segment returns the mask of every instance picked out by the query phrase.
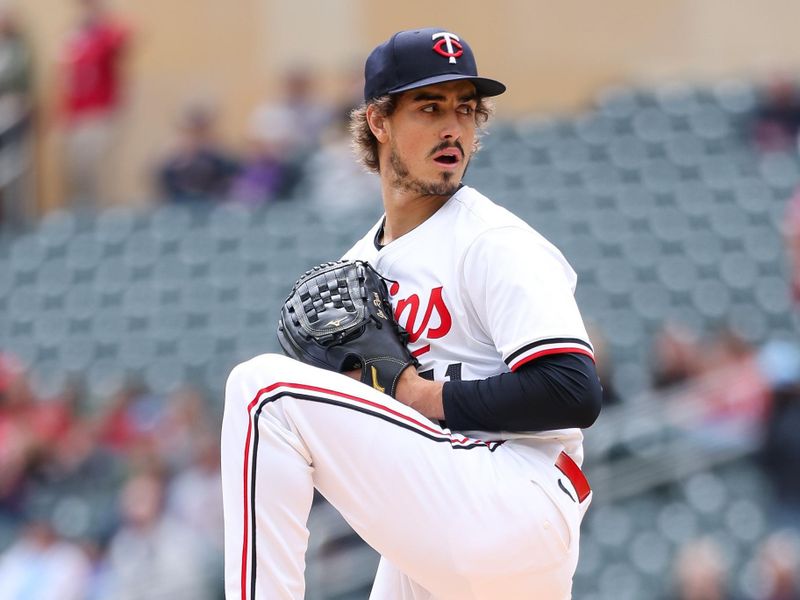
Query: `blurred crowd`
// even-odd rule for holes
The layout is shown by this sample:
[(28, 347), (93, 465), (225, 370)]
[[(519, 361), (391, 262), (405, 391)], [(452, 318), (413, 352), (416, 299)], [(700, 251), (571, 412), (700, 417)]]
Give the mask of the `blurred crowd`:
[(178, 117), (173, 147), (155, 168), (156, 186), (162, 201), (184, 204), (195, 202), (233, 202), (255, 207), (290, 197), (301, 190), (304, 196), (313, 198), (336, 197), (344, 200), (336, 203), (339, 209), (350, 209), (347, 198), (360, 199), (361, 194), (348, 194), (347, 190), (358, 186), (377, 195), (377, 181), (360, 170), (352, 157), (349, 141), (349, 113), (358, 103), (358, 86), (353, 86), (347, 100), (340, 106), (324, 102), (319, 96), (312, 70), (301, 65), (289, 69), (284, 75), (279, 98), (263, 103), (253, 109), (244, 138), (244, 148), (238, 153), (221, 142), (216, 130), (217, 115), (213, 105), (201, 101), (188, 104)]
[[(754, 572), (746, 574), (749, 584), (746, 597), (735, 594), (734, 577), (739, 575), (722, 542), (707, 535), (690, 541), (679, 550), (674, 563), (672, 600), (742, 600), (746, 598), (762, 600), (800, 600), (800, 477), (800, 377), (800, 345), (796, 341), (774, 340), (757, 349), (751, 348), (727, 332), (707, 350), (708, 358), (703, 361), (703, 344), (688, 332), (670, 327), (657, 342), (654, 383), (667, 390), (683, 386), (685, 390), (708, 376), (720, 372), (734, 385), (751, 382), (752, 378), (742, 376), (752, 365), (757, 382), (742, 394), (743, 404), (728, 404), (721, 418), (731, 418), (730, 411), (740, 411), (756, 424), (756, 445), (754, 458), (761, 471), (765, 485), (761, 509), (766, 516), (767, 535), (752, 548), (751, 565), (755, 565)], [(690, 400), (714, 403), (714, 398), (689, 395)], [(740, 390), (733, 390), (727, 397), (735, 397)], [(705, 423), (710, 432), (714, 423)]]
[[(342, 88), (335, 99), (321, 91), (317, 74), (311, 64), (288, 65), (263, 102), (251, 107), (247, 125), (233, 145), (222, 140), (217, 129), (222, 116), (212, 99), (188, 100), (173, 118), (173, 129), (160, 141), (170, 149), (154, 159), (148, 175), (155, 198), (163, 202), (240, 202), (251, 207), (290, 197), (299, 189), (305, 197), (325, 198), (332, 191), (344, 207), (350, 188), (377, 192), (377, 182), (358, 167), (350, 152), (349, 112), (361, 102), (361, 71), (341, 74)], [(15, 184), (30, 176), (34, 161), (30, 143), (36, 124), (59, 131), (61, 142), (59, 151), (64, 191), (63, 203), (66, 207), (100, 209), (108, 205), (119, 169), (117, 151), (121, 144), (120, 132), (130, 86), (129, 63), (137, 50), (135, 33), (124, 18), (110, 9), (108, 0), (71, 0), (77, 10), (75, 20), (55, 56), (45, 58), (55, 68), (54, 106), (37, 106), (33, 50), (18, 16), (6, 5), (0, 6), (0, 173), (5, 149), (27, 155), (28, 169), (12, 175), (0, 175), (0, 224), (17, 226), (36, 217), (41, 208), (32, 201), (35, 195)], [(796, 78), (782, 71), (767, 78), (751, 118), (744, 123), (743, 135), (758, 152), (797, 152), (800, 127), (800, 92)], [(800, 270), (798, 202), (793, 199), (787, 212), (787, 242), (794, 258), (795, 274)]]
[[(37, 397), (25, 372), (12, 355), (0, 354), (0, 600), (78, 599), (221, 598), (222, 518), (219, 470), (219, 405), (188, 385), (166, 395), (155, 394), (136, 381), (129, 381), (108, 398), (91, 398), (78, 379), (55, 397)], [(233, 202), (255, 207), (291, 197), (299, 192), (309, 197), (344, 199), (364, 197), (347, 190), (378, 194), (377, 181), (360, 170), (350, 153), (349, 112), (359, 101), (360, 77), (354, 75), (344, 98), (337, 102), (323, 99), (312, 69), (297, 64), (287, 70), (268, 101), (253, 107), (239, 145), (234, 148), (220, 139), (218, 106), (202, 100), (188, 103), (176, 117), (169, 150), (155, 160), (149, 176), (159, 201), (179, 204)], [(757, 459), (769, 484), (771, 534), (753, 550), (759, 566), (753, 593), (759, 600), (800, 599), (800, 350), (795, 332), (787, 332), (787, 339), (755, 348), (727, 326), (703, 335), (681, 323), (666, 323), (653, 337), (652, 347), (643, 353), (649, 361), (650, 388), (668, 397), (720, 373), (756, 373), (739, 408), (758, 424)], [(66, 206), (87, 209), (103, 209), (114, 172), (113, 164), (125, 102), (126, 61), (135, 47), (135, 34), (102, 0), (75, 0), (80, 14), (58, 54), (57, 108), (48, 124), (59, 127), (63, 138), (62, 156)], [(0, 8), (0, 166), (8, 164), (7, 156), (30, 156), (34, 127), (45, 117), (35, 104), (32, 50), (18, 19), (8, 8)], [(795, 80), (780, 75), (769, 82), (744, 134), (758, 153), (797, 152), (800, 129), (800, 96)], [(714, 539), (700, 538), (684, 546), (674, 564), (672, 600), (734, 600), (724, 551)], [(26, 182), (31, 164), (22, 163), (19, 173), (0, 167), (0, 225), (19, 229), (37, 217)], [(784, 235), (795, 308), (800, 301), (800, 189), (787, 201)], [(624, 390), (616, 390), (613, 361), (599, 327), (591, 331), (607, 407), (625, 405)]]
[[(221, 598), (223, 533), (219, 463), (219, 408), (197, 389), (184, 385), (167, 394), (154, 394), (138, 381), (127, 381), (105, 398), (90, 397), (77, 379), (54, 397), (37, 396), (23, 367), (7, 352), (0, 359), (0, 600), (145, 599), (160, 597), (215, 600)], [(672, 401), (720, 373), (741, 385), (741, 374), (754, 366), (758, 385), (748, 385), (735, 403), (726, 405), (720, 418), (730, 418), (732, 411), (742, 411), (758, 425), (755, 455), (766, 482), (761, 510), (767, 515), (767, 535), (753, 546), (750, 600), (797, 600), (800, 596), (800, 415), (800, 345), (780, 339), (754, 349), (727, 331), (702, 341), (673, 326), (666, 329), (658, 341), (653, 385), (660, 387), (665, 402)], [(673, 593), (668, 600), (737, 600), (732, 582), (736, 572), (719, 540), (705, 536), (688, 541), (676, 554), (671, 575)], [(701, 368), (679, 374), (679, 365), (693, 365), (705, 353)], [(689, 401), (713, 404), (713, 397), (689, 393)]]
[[(701, 537), (686, 544), (678, 553), (672, 574), (674, 583), (673, 592), (666, 600), (745, 600), (733, 592), (730, 583), (733, 573), (723, 547), (710, 537)], [(754, 549), (755, 571), (752, 575), (752, 588), (747, 595), (763, 600), (795, 600), (800, 597), (800, 538), (794, 530), (779, 530), (771, 534)]]
[(26, 374), (11, 355), (0, 356), (0, 538), (3, 550), (0, 554), (0, 600), (52, 600), (180, 598), (213, 600), (222, 598), (222, 515), (218, 433), (220, 416), (199, 390), (184, 386), (165, 397), (156, 396), (134, 381), (128, 382), (109, 398), (90, 399), (77, 381), (56, 397), (36, 397)]
[[(151, 190), (160, 201), (185, 204), (196, 202), (238, 202), (253, 207), (291, 196), (302, 183), (304, 195), (323, 197), (319, 192), (341, 190), (341, 184), (377, 191), (377, 181), (365, 175), (352, 159), (349, 144), (349, 111), (360, 102), (360, 74), (343, 76), (345, 92), (335, 101), (321, 94), (314, 69), (304, 64), (288, 66), (268, 100), (252, 108), (246, 129), (234, 146), (222, 142), (218, 132), (219, 112), (213, 101), (207, 99), (189, 100), (174, 118), (174, 130), (166, 134), (162, 144), (170, 148), (151, 165)], [(118, 170), (121, 127), (126, 106), (130, 55), (135, 49), (135, 36), (123, 18), (111, 12), (105, 0), (74, 0), (79, 15), (53, 60), (56, 69), (55, 108), (36, 106), (33, 82), (35, 74), (30, 45), (15, 14), (7, 7), (0, 7), (0, 155), (4, 145), (17, 154), (24, 153), (29, 167), (13, 179), (31, 178), (33, 155), (20, 141), (31, 141), (35, 121), (58, 131), (65, 207), (94, 210), (108, 207)], [(37, 216), (38, 207), (32, 204), (33, 197), (0, 181), (0, 189), (10, 190), (10, 198), (0, 197), (0, 224), (17, 228)]]

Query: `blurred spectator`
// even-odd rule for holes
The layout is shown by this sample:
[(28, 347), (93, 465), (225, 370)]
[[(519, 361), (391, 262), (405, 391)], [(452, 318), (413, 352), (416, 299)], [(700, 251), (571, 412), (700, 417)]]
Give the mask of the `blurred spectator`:
[(728, 593), (726, 584), (727, 570), (721, 550), (715, 542), (708, 538), (700, 538), (686, 544), (680, 549), (676, 558), (674, 578), (674, 593), (670, 596), (670, 600), (731, 600), (732, 596)]
[(0, 556), (0, 600), (84, 600), (88, 591), (90, 568), (89, 560), (78, 545), (59, 538), (48, 520), (36, 517), (32, 519), (20, 537)]
[(100, 442), (113, 451), (120, 453), (130, 452), (141, 444), (151, 441), (154, 437), (163, 413), (163, 406), (160, 400), (149, 392), (145, 386), (135, 381), (127, 381), (109, 400), (102, 413), (97, 418), (97, 425)]
[[(115, 523), (115, 509), (113, 498), (124, 477), (124, 463), (98, 444), (97, 433), (89, 422), (79, 421), (74, 423), (67, 433), (44, 449), (41, 462), (30, 476), (27, 497), (29, 502), (41, 498), (53, 498), (53, 512), (62, 519), (56, 522), (61, 532), (74, 538), (87, 538), (98, 539), (109, 534)], [(70, 515), (66, 520), (62, 515)]]
[(219, 432), (219, 426), (209, 417), (210, 411), (204, 396), (198, 389), (189, 385), (184, 385), (173, 392), (166, 398), (166, 405), (159, 419), (154, 437), (162, 461), (174, 472), (193, 464), (196, 458), (198, 444), (213, 432)]
[(762, 101), (756, 111), (751, 134), (753, 142), (757, 149), (766, 152), (792, 151), (797, 148), (798, 136), (800, 129), (800, 96), (795, 82), (790, 78), (781, 74), (773, 76), (767, 83), (764, 89)]
[(306, 179), (309, 190), (309, 195), (313, 200), (327, 209), (339, 212), (350, 210), (361, 210), (380, 196), (380, 185), (378, 177), (366, 171), (354, 158), (349, 130), (350, 121), (349, 110), (343, 110), (326, 131), (324, 139), (318, 151), (311, 156), (306, 171)]
[[(24, 109), (31, 101), (30, 95), (32, 90), (32, 59), (30, 49), (21, 31), (16, 18), (9, 7), (0, 5), (0, 101), (4, 104), (13, 104), (19, 109)], [(5, 111), (9, 109), (4, 105), (2, 117), (6, 117)], [(0, 123), (7, 124), (4, 119)]]
[(793, 195), (788, 202), (783, 225), (783, 235), (790, 271), (789, 275), (792, 298), (796, 309), (800, 308), (800, 186), (796, 188)]
[(24, 515), (25, 488), (28, 476), (41, 455), (42, 439), (37, 433), (36, 402), (27, 376), (21, 365), (12, 355), (0, 355), (0, 517), (16, 519)]
[(701, 356), (698, 339), (696, 335), (684, 327), (673, 323), (667, 323), (656, 335), (652, 352), (651, 376), (652, 384), (655, 389), (665, 389), (687, 381), (699, 373)]
[(698, 358), (702, 358), (701, 369), (705, 372), (715, 371), (739, 364), (753, 355), (753, 349), (749, 343), (728, 326), (722, 326), (702, 345), (702, 350)]
[(594, 355), (597, 371), (603, 390), (603, 406), (608, 406), (620, 403), (621, 399), (618, 394), (614, 385), (614, 377), (612, 357), (610, 355), (606, 338), (602, 331), (595, 324), (588, 322), (587, 327), (588, 332), (594, 351)]
[(293, 165), (286, 161), (283, 152), (283, 135), (280, 130), (284, 125), (277, 122), (270, 135), (263, 135), (258, 138), (252, 137), (247, 141), (248, 147), (241, 171), (231, 185), (230, 199), (248, 206), (257, 207), (289, 194), (297, 182), (297, 174)]
[(123, 525), (111, 540), (109, 550), (109, 597), (115, 600), (148, 600), (154, 598), (185, 598), (195, 600), (213, 599), (214, 593), (208, 587), (204, 578), (197, 575), (203, 572), (203, 558), (193, 532), (165, 512), (164, 501), (164, 483), (161, 477), (148, 473), (141, 473), (133, 476), (124, 486), (120, 495), (120, 507)]
[(334, 103), (335, 107), (332, 112), (330, 121), (336, 127), (336, 121), (346, 123), (349, 128), (350, 119), (350, 113), (357, 108), (363, 103), (364, 83), (364, 74), (363, 65), (361, 60), (356, 60), (343, 70), (337, 80), (340, 84), (336, 99)]
[(778, 531), (769, 535), (761, 544), (757, 552), (761, 589), (759, 600), (800, 600), (800, 547), (796, 532), (786, 531)]
[(59, 55), (60, 77), (59, 89), (64, 117), (64, 159), (68, 202), (73, 206), (98, 208), (109, 202), (109, 175), (113, 176), (113, 158), (114, 138), (118, 130), (123, 92), (122, 60), (129, 45), (129, 33), (127, 27), (107, 12), (104, 0), (77, 0), (80, 11), (78, 23), (63, 46)]
[(306, 66), (296, 66), (285, 71), (282, 83), (281, 97), (275, 102), (267, 102), (257, 108), (251, 118), (251, 132), (256, 138), (275, 138), (274, 127), (282, 123), (281, 132), (287, 154), (297, 157), (315, 149), (318, 145), (323, 132), (330, 122), (332, 116), (330, 107), (321, 101), (318, 95), (317, 84), (313, 72)]
[(769, 513), (777, 527), (790, 527), (800, 534), (800, 447), (800, 373), (800, 349), (797, 344), (784, 341), (774, 341), (765, 345), (759, 355), (759, 365), (772, 391), (772, 398), (763, 433), (761, 453), (762, 464), (772, 487), (774, 507)]
[(283, 170), (280, 187), (280, 195), (289, 195), (303, 176), (305, 165), (310, 155), (319, 149), (322, 135), (332, 119), (332, 109), (320, 100), (316, 87), (315, 76), (309, 68), (302, 66), (296, 66), (287, 70), (283, 78), (280, 96), (276, 101), (267, 102), (256, 108), (250, 119), (250, 136), (259, 152), (266, 152), (272, 161), (278, 159), (282, 164)]
[(204, 575), (207, 589), (212, 590), (217, 589), (219, 598), (223, 596), (223, 535), (222, 480), (221, 482), (219, 436), (208, 431), (197, 435), (192, 446), (193, 452), (191, 462), (178, 472), (171, 482), (168, 491), (168, 511), (177, 518), (187, 530), (191, 531), (203, 562), (201, 571)]
[(364, 205), (370, 205), (380, 194), (379, 178), (365, 169), (354, 158), (350, 128), (350, 113), (363, 103), (363, 66), (360, 61), (341, 75), (342, 87), (328, 126), (324, 131), (319, 150), (313, 154), (306, 170), (306, 178), (309, 188), (309, 196), (324, 208), (338, 212), (350, 210), (363, 211)]
[[(32, 59), (29, 47), (21, 32), (16, 17), (7, 6), (0, 6), (0, 152), (12, 152), (16, 155), (23, 155), (27, 153), (26, 142), (30, 127), (32, 106)], [(25, 199), (22, 195), (12, 193), (7, 182), (0, 189), (0, 224), (17, 227), (28, 221), (32, 207), (24, 205)], [(23, 176), (25, 172), (20, 172), (19, 177)]]
[(107, 550), (106, 546), (101, 539), (86, 539), (82, 541), (81, 546), (90, 564), (87, 586), (87, 592), (83, 600), (108, 600), (111, 598), (110, 579), (110, 570), (108, 562)]
[(166, 158), (158, 170), (158, 181), (161, 193), (169, 201), (179, 203), (203, 201), (224, 201), (233, 181), (239, 170), (238, 160), (223, 147), (217, 138), (215, 129), (216, 115), (212, 109), (198, 104), (186, 107), (179, 120), (179, 137), (178, 146), (174, 152)]

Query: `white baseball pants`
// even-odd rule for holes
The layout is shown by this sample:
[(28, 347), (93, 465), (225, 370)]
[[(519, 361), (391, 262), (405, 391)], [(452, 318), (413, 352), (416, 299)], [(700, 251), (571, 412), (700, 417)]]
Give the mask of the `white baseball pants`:
[(383, 556), (371, 595), (372, 600), (416, 599), (563, 600), (571, 597), (571, 581), (577, 563), (580, 520), (591, 498), (577, 502), (578, 491), (540, 451), (517, 442), (485, 442), (450, 433), (394, 399), (344, 375), (318, 369), (279, 355), (268, 354), (256, 357), (235, 367), (227, 382), (221, 444), (225, 526), (225, 583), (227, 600), (294, 600), (303, 598), (305, 557), (308, 537), (307, 520), (315, 487), (342, 515), (352, 528)]

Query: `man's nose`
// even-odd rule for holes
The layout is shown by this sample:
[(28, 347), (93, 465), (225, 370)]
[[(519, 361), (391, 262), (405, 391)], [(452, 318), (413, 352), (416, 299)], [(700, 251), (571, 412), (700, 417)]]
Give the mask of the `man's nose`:
[(452, 140), (461, 138), (462, 132), (462, 127), (459, 121), (458, 116), (455, 112), (447, 113), (441, 128), (440, 135), (441, 139), (447, 139)]

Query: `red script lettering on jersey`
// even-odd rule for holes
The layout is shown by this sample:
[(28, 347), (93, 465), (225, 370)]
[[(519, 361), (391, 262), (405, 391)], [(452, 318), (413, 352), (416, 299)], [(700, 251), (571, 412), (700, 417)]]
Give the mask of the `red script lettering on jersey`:
[[(417, 323), (420, 306), (420, 298), (417, 294), (413, 294), (406, 298), (397, 301), (394, 318), (409, 332), (409, 343), (414, 343), (427, 331), (426, 338), (431, 339), (437, 339), (445, 336), (450, 330), (452, 326), (452, 318), (443, 298), (442, 291), (444, 287), (440, 286), (431, 290), (424, 315), (419, 323)], [(430, 321), (435, 311), (439, 321), (438, 326), (429, 328)], [(399, 285), (395, 281), (390, 288), (390, 294), (394, 296), (399, 292)], [(405, 312), (405, 320), (402, 320)]]

